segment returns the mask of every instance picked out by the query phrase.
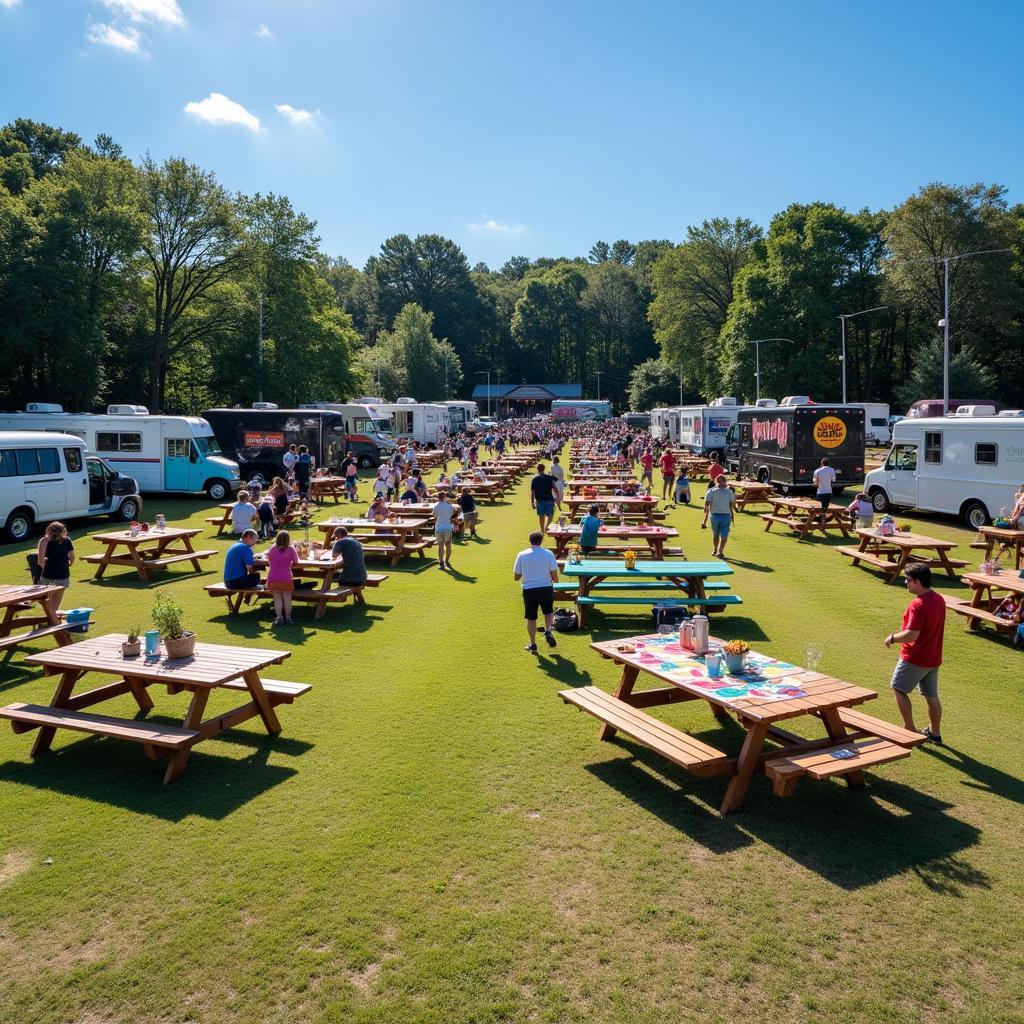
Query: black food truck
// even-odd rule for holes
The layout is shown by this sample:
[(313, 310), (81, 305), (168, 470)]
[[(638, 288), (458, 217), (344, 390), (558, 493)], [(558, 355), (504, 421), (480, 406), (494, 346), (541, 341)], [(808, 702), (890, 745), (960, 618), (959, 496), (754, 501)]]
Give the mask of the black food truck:
[(267, 482), (284, 473), (283, 456), (291, 444), (307, 446), (318, 467), (336, 470), (348, 450), (352, 451), (361, 467), (375, 467), (394, 453), (396, 447), (391, 439), (382, 436), (373, 425), (373, 431), (352, 432), (352, 420), (340, 411), (311, 409), (263, 409), (228, 408), (208, 410), (202, 414), (210, 424), (225, 455), (238, 463), (242, 479), (248, 481), (258, 474)]
[(740, 478), (772, 483), (783, 493), (814, 490), (813, 475), (824, 456), (838, 475), (832, 490), (838, 494), (846, 486), (860, 486), (864, 483), (865, 415), (863, 408), (849, 406), (808, 404), (741, 411), (727, 434), (726, 459), (729, 470)]

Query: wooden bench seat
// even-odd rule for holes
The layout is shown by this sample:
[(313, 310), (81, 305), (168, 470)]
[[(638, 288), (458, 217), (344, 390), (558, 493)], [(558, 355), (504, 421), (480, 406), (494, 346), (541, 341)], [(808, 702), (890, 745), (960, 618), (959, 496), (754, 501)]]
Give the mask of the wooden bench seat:
[(1002, 630), (1015, 631), (1017, 627), (1016, 622), (997, 616), (986, 607), (973, 607), (969, 601), (948, 595), (942, 594), (947, 608), (976, 622), (986, 622)]
[(577, 603), (583, 605), (650, 605), (672, 601), (676, 604), (681, 605), (707, 606), (734, 605), (742, 604), (744, 600), (740, 596), (732, 594), (726, 594), (703, 598), (689, 597), (680, 590), (679, 597), (667, 598), (663, 596), (639, 597), (610, 597), (605, 595), (577, 597)]
[[(792, 795), (797, 780), (804, 775), (819, 779), (849, 774), (873, 766), (909, 757), (911, 748), (880, 738), (863, 741), (849, 741), (788, 756), (783, 753), (778, 757), (765, 761), (765, 773), (772, 779), (774, 791), (778, 796)], [(837, 758), (832, 756), (834, 752), (843, 749), (852, 750), (856, 756), (849, 758)]]
[[(283, 703), (291, 703), (297, 698), (312, 690), (311, 684), (298, 683), (269, 679), (261, 679), (262, 686), (274, 704)], [(243, 679), (237, 679), (222, 684), (220, 688), (224, 689), (248, 692), (248, 687)]]
[(144, 721), (134, 721), (38, 705), (14, 703), (0, 709), (0, 716), (11, 720), (14, 731), (19, 733), (42, 727), (47, 728), (62, 728), (94, 734), (139, 742), (148, 748), (179, 749), (189, 746), (201, 736), (198, 731)]
[(836, 712), (843, 724), (866, 735), (884, 739), (903, 747), (912, 748), (919, 746), (924, 742), (926, 737), (922, 734), (871, 716), (853, 708), (841, 708)]
[[(174, 563), (196, 559), (205, 559), (220, 554), (217, 550), (210, 549), (184, 553), (176, 553), (151, 559), (142, 556), (143, 563), (147, 569), (166, 566)], [(103, 563), (119, 565), (131, 565), (131, 560), (121, 555), (114, 555), (114, 561), (109, 560), (105, 553), (94, 553), (83, 556), (82, 561), (94, 564), (99, 564)]]
[[(376, 587), (389, 578), (386, 574), (368, 574), (366, 583), (362, 585), (339, 584), (328, 590), (302, 588), (293, 590), (291, 594), (293, 601), (310, 601), (330, 603), (345, 602), (351, 595), (357, 603), (364, 603), (362, 592), (365, 587)], [(205, 585), (204, 589), (211, 597), (225, 597), (230, 614), (236, 614), (243, 603), (250, 603), (252, 599), (272, 599), (273, 592), (263, 586), (252, 588), (229, 588), (223, 582)]]
[(558, 694), (565, 701), (655, 751), (674, 763), (698, 774), (715, 774), (729, 770), (731, 762), (727, 754), (677, 729), (671, 727), (594, 686), (586, 686), (562, 691)]
[[(674, 592), (685, 597), (685, 592), (669, 581), (656, 580), (644, 581), (633, 581), (608, 579), (591, 587), (591, 594), (595, 591), (648, 591), (652, 590)], [(563, 581), (553, 585), (556, 593), (571, 592), (575, 593), (578, 589), (578, 583), (574, 581)], [(704, 590), (729, 590), (729, 585), (726, 581), (708, 580), (704, 582)]]
[(802, 521), (794, 518), (771, 514), (763, 513), (759, 517), (766, 522), (766, 532), (769, 530), (772, 523), (778, 523), (798, 531), (802, 529), (803, 525)]
[(896, 572), (899, 568), (898, 563), (884, 558), (866, 551), (860, 551), (856, 547), (844, 546), (837, 546), (833, 550), (847, 557), (853, 558), (884, 572)]
[(42, 637), (59, 633), (65, 633), (71, 631), (76, 624), (62, 624), (50, 625), (30, 630), (26, 632), (0, 638), (0, 650), (19, 645)]

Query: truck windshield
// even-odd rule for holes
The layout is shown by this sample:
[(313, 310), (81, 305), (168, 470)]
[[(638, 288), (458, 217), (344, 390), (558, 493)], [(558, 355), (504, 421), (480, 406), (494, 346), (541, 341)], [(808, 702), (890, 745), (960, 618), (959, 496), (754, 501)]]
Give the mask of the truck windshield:
[(389, 419), (376, 419), (369, 416), (357, 416), (352, 417), (352, 427), (354, 433), (363, 434), (387, 440), (391, 424)]
[(193, 439), (200, 454), (204, 457), (222, 454), (222, 450), (216, 438), (212, 435), (204, 436), (194, 435)]

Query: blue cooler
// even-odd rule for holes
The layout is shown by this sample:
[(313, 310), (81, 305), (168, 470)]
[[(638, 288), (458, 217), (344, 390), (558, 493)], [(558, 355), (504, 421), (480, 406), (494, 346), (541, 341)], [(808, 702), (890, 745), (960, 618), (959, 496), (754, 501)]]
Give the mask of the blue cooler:
[(68, 632), (87, 633), (90, 623), (89, 621), (93, 608), (75, 608), (67, 611), (64, 617), (66, 622), (70, 628)]

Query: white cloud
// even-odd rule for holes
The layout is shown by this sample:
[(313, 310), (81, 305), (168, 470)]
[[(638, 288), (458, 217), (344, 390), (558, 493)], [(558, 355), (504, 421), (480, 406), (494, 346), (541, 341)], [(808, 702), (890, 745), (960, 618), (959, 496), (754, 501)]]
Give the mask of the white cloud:
[(193, 101), (186, 104), (184, 108), (185, 112), (213, 125), (241, 125), (254, 132), (262, 131), (259, 118), (254, 115), (241, 105), (220, 93), (212, 92), (208, 97), (200, 101)]
[(144, 52), (141, 47), (142, 38), (139, 31), (129, 26), (121, 30), (110, 24), (95, 23), (90, 26), (87, 35), (88, 42), (109, 46), (126, 52), (139, 54)]
[(319, 111), (312, 112), (308, 110), (293, 107), (289, 104), (276, 104), (275, 109), (289, 120), (293, 125), (310, 124), (319, 113)]
[(13, 8), (17, 6), (21, 3), (21, 0), (0, 0), (0, 7)]
[(275, 38), (273, 33), (265, 23), (261, 23), (254, 31), (255, 35), (261, 38), (271, 39)]
[(503, 223), (490, 218), (477, 222), (468, 224), (470, 230), (477, 232), (482, 232), (501, 235), (512, 236), (519, 236), (525, 233), (526, 229), (525, 225)]
[(104, 5), (136, 22), (160, 22), (171, 25), (181, 26), (185, 24), (185, 19), (177, 0), (103, 0)]

